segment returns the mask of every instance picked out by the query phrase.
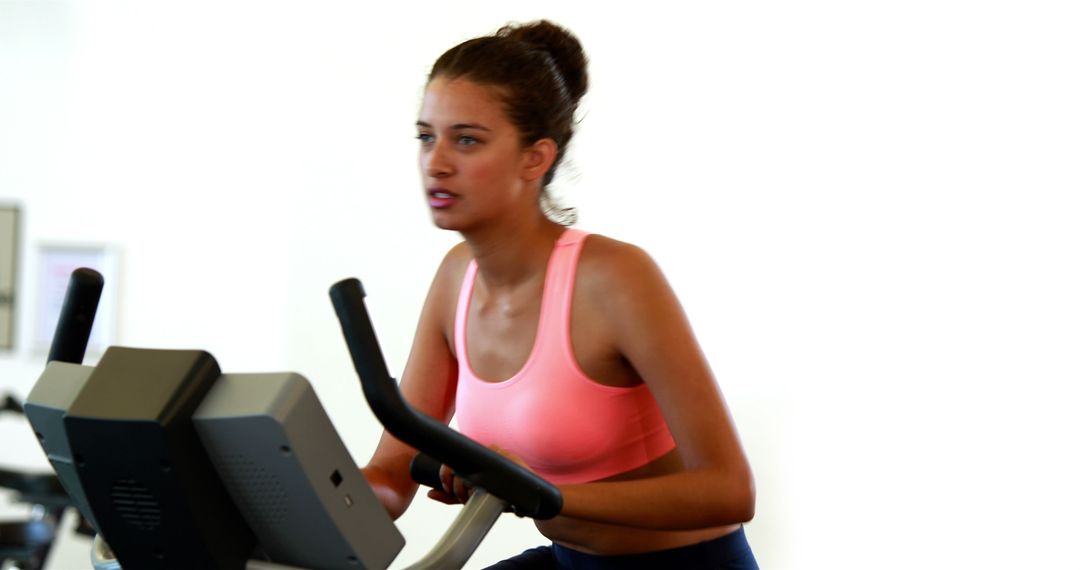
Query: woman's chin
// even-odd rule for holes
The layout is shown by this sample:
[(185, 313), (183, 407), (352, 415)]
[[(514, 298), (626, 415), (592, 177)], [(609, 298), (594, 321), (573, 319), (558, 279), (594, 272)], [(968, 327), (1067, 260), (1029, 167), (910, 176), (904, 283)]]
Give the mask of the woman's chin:
[(445, 230), (458, 231), (461, 229), (460, 224), (456, 222), (448, 216), (442, 215), (437, 211), (432, 213), (432, 222), (437, 228)]

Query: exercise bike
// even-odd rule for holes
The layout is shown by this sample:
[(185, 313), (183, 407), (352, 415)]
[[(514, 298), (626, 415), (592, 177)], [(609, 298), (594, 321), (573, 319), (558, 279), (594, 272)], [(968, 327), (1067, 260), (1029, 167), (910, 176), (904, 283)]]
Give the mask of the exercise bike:
[[(90, 560), (97, 570), (159, 568), (387, 568), (404, 545), (404, 540), (355, 465), (306, 379), (295, 373), (223, 374), (211, 354), (196, 350), (157, 350), (109, 347), (95, 367), (82, 366), (67, 358), (52, 359), (25, 402), (26, 414), (71, 500), (98, 530)], [(330, 295), (365, 396), (374, 414), (390, 433), (431, 458), (413, 460), (413, 475), (422, 483), (438, 485), (438, 466), (446, 464), (477, 489), (442, 539), (413, 568), (461, 568), (500, 515), (507, 511), (539, 519), (555, 517), (563, 503), (557, 488), (531, 472), (410, 407), (389, 374), (364, 304), (364, 292), (358, 280), (349, 278), (332, 286)], [(79, 307), (97, 306), (83, 297), (100, 295), (100, 275), (80, 268), (72, 277), (53, 344), (57, 353), (84, 351), (90, 328), (79, 328), (94, 317)]]

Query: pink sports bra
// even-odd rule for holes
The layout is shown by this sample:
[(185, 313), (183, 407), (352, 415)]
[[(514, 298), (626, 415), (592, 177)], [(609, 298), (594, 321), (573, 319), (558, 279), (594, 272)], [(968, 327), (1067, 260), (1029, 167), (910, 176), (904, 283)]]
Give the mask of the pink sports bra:
[(578, 364), (572, 348), (570, 333), (571, 306), (577, 263), (587, 233), (569, 228), (557, 240), (548, 264), (535, 343), (525, 364), (514, 376), (502, 382), (488, 382), (478, 378), (471, 368), (467, 354), (466, 323), (477, 270), (475, 259), (469, 264), (460, 290), (455, 323), (455, 341), (460, 369), (456, 397), (456, 414), (460, 431), (484, 445), (495, 445), (514, 452), (541, 476), (555, 484), (581, 483), (602, 479), (638, 468), (664, 455), (676, 446), (653, 396), (645, 384), (627, 388), (602, 385), (588, 378)]

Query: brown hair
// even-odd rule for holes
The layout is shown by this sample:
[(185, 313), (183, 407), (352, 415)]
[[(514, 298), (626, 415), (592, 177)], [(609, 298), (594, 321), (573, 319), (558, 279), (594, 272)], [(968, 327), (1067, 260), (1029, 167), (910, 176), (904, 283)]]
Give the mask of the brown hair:
[[(526, 24), (504, 26), (492, 35), (468, 40), (446, 51), (434, 64), (428, 78), (429, 82), (437, 77), (452, 79), (461, 78), (498, 88), (508, 116), (520, 133), (522, 144), (531, 144), (543, 138), (551, 138), (557, 144), (557, 155), (543, 182), (543, 188), (551, 182), (574, 133), (574, 115), (580, 100), (587, 90), (587, 59), (577, 38), (567, 30), (546, 20)], [(545, 190), (540, 199), (546, 213), (565, 225), (573, 224), (577, 216), (572, 208), (563, 208), (554, 204)]]

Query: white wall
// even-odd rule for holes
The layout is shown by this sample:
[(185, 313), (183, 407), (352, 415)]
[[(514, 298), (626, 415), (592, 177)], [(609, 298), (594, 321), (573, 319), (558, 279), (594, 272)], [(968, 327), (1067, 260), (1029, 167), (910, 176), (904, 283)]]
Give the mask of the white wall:
[[(325, 292), (336, 279), (360, 276), (391, 368), (401, 370), (424, 293), (438, 259), (455, 238), (429, 227), (415, 171), (413, 129), (426, 69), (444, 48), (512, 21), (548, 17), (578, 32), (592, 60), (592, 88), (582, 108), (583, 121), (559, 189), (581, 212), (581, 227), (643, 245), (659, 260), (688, 310), (742, 431), (758, 479), (759, 513), (747, 531), (765, 568), (1075, 567), (1080, 471), (1071, 460), (1080, 423), (1070, 412), (1080, 393), (1080, 300), (1078, 167), (1080, 15), (1069, 2), (758, 2), (708, 7), (682, 2), (571, 7), (571, 2), (414, 2), (391, 4), (304, 2), (31, 2), (0, 2), (0, 201), (20, 203), (25, 212), (19, 350), (0, 357), (0, 389), (26, 393), (44, 358), (30, 347), (36, 246), (44, 242), (110, 244), (122, 257), (116, 312), (118, 344), (211, 350), (226, 371), (297, 370), (310, 378), (358, 462), (366, 461), (380, 432), (362, 400)], [(454, 513), (420, 499), (401, 524), (410, 544), (400, 561), (416, 560)], [(476, 556), (474, 568), (541, 542), (529, 523), (506, 517)], [(3, 463), (43, 465), (41, 454), (20, 424), (0, 423)], [(65, 560), (85, 560), (77, 544)]]

